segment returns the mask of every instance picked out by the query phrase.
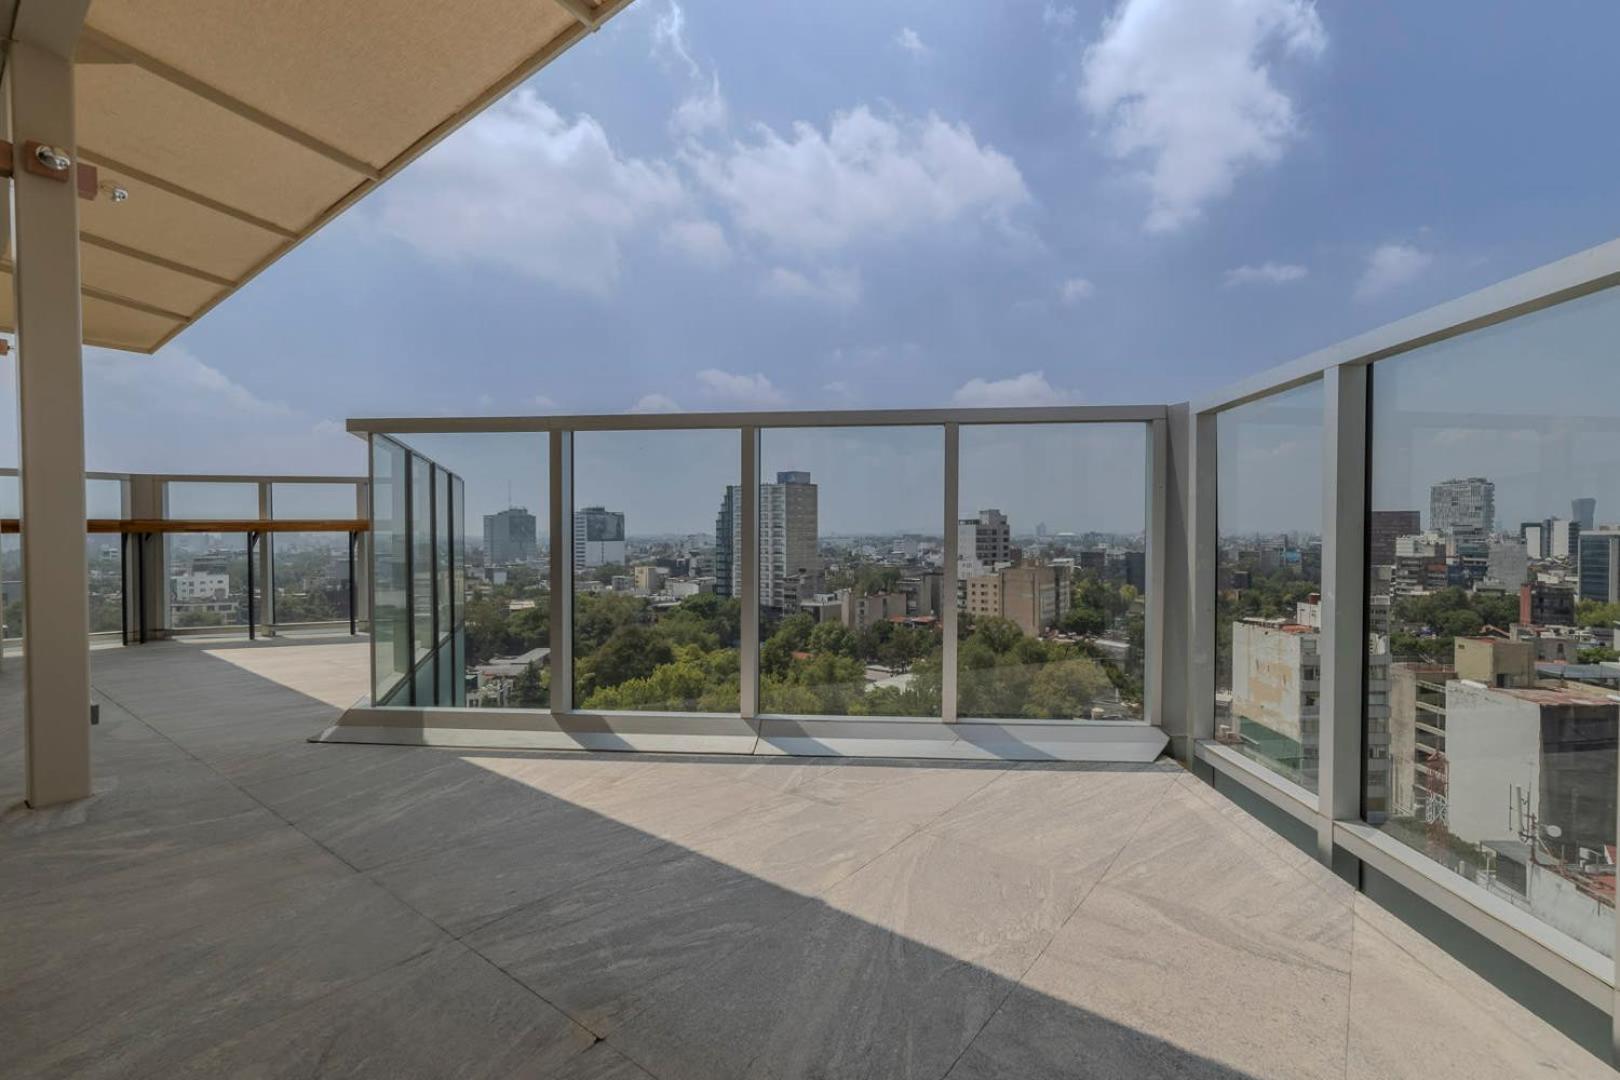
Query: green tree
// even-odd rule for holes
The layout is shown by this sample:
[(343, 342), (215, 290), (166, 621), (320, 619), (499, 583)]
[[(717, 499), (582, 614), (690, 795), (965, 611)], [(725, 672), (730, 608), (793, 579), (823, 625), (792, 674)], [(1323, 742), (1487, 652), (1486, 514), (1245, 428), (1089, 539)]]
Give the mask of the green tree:
[(647, 677), (660, 665), (674, 661), (674, 651), (667, 640), (651, 628), (635, 624), (620, 626), (599, 648), (592, 652), (582, 666), (582, 685), (592, 690), (617, 686), (630, 680)]

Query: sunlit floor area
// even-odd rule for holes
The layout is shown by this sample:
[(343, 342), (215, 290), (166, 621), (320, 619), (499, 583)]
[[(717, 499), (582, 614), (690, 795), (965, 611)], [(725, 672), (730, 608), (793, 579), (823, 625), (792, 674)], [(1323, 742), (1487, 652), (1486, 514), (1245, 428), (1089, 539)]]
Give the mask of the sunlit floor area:
[[(329, 641), (173, 643), (93, 654), (101, 721), (94, 734), (97, 796), (50, 812), (7, 811), (0, 829), (0, 1039), (6, 1076), (745, 1078), (1419, 1078), (1613, 1075), (1603, 1065), (1174, 764), (1106, 767), (510, 754), (306, 743), (365, 687), (364, 644)], [(0, 667), (6, 805), (20, 797), (19, 665)]]

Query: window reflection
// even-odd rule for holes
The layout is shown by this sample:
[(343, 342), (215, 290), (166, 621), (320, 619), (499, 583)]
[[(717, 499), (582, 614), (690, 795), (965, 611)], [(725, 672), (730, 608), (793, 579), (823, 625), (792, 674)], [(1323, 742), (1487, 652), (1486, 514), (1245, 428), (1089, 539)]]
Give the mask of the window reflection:
[(1366, 816), (1385, 831), (1593, 949), (1612, 955), (1614, 935), (1617, 731), (1620, 725), (1620, 665), (1614, 635), (1620, 614), (1620, 409), (1613, 343), (1620, 332), (1620, 296), (1610, 290), (1380, 363), (1373, 368), (1369, 555)]

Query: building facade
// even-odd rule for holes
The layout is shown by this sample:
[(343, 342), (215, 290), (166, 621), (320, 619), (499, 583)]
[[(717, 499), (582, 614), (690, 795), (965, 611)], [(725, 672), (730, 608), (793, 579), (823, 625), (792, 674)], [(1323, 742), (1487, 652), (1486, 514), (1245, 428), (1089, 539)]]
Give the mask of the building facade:
[(626, 562), (627, 552), (624, 514), (596, 506), (577, 511), (574, 516), (574, 561), (576, 569), (589, 569), (604, 566), (622, 565)]
[(484, 554), (486, 565), (498, 566), (538, 561), (537, 518), (525, 508), (513, 507), (483, 517)]

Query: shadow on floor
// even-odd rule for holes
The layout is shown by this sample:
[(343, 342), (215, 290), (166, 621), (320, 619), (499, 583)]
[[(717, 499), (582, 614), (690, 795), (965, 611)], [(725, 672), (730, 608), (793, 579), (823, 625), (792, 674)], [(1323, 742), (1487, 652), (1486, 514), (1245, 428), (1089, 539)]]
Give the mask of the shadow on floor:
[[(1052, 901), (971, 887), (979, 866), (949, 867), (963, 894), (953, 916), (898, 877), (843, 899), (867, 918), (830, 904), (820, 874), (832, 859), (848, 863), (843, 881), (919, 832), (909, 824), (860, 836), (855, 820), (830, 813), (798, 830), (776, 795), (810, 771), (892, 767), (897, 763), (525, 753), (475, 754), (416, 748), (304, 744), (335, 713), (331, 706), (193, 648), (165, 646), (161, 674), (136, 652), (96, 661), (97, 685), (116, 706), (97, 734), (98, 796), (86, 806), (0, 829), (0, 862), (39, 873), (38, 887), (0, 891), (0, 908), (23, 947), (0, 950), (0, 1045), (8, 1046), (7, 1076), (502, 1076), (715, 1078), (1205, 1078), (1233, 1080), (1251, 1075), (1019, 982), (1084, 892)], [(691, 783), (664, 784), (646, 764), (691, 766)], [(725, 862), (679, 841), (699, 834), (736, 855)], [(973, 963), (904, 931), (911, 928), (987, 959)], [(906, 762), (927, 770), (987, 768), (981, 763)], [(1023, 916), (1019, 905), (1042, 900), (1049, 925)], [(794, 888), (738, 867), (761, 863)]]

